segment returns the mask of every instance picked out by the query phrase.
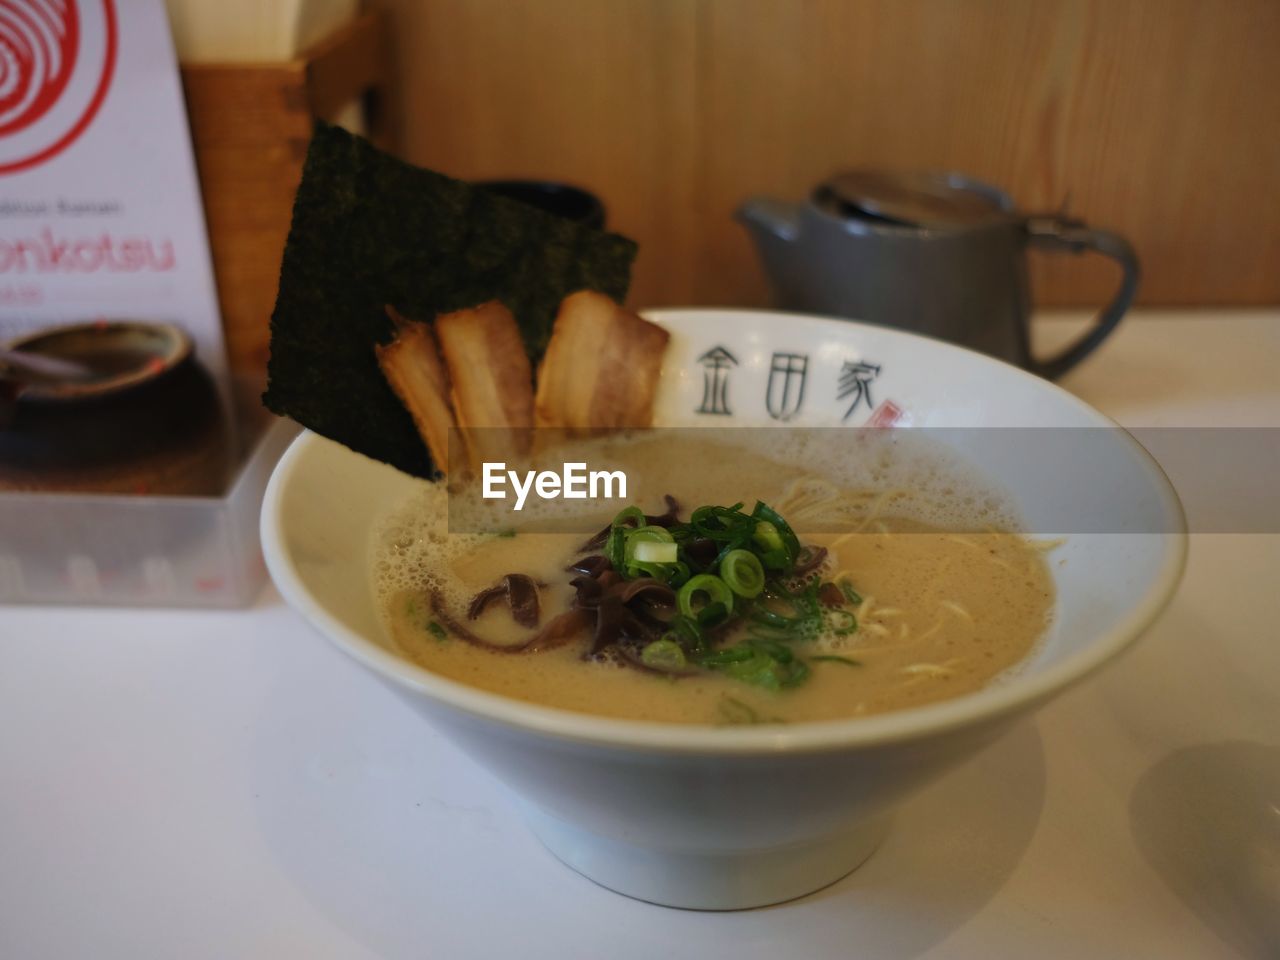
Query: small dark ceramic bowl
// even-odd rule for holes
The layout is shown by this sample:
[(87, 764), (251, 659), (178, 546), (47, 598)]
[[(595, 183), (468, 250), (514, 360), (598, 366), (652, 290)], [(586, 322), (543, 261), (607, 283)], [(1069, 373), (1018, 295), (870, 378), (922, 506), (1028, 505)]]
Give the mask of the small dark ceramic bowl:
[(21, 382), (18, 393), (24, 402), (78, 402), (103, 398), (147, 384), (167, 374), (191, 358), (193, 351), (191, 339), (184, 331), (172, 324), (154, 324), (128, 321), (98, 322), (61, 327), (28, 336), (10, 344), (10, 349), (18, 353), (70, 362), (87, 368), (88, 376), (72, 379), (42, 378)]
[(7, 415), (0, 423), (0, 489), (209, 495), (219, 493), (225, 484), (229, 461), (225, 422), (215, 386), (207, 373), (196, 363), (191, 338), (176, 325), (123, 320), (86, 323), (42, 331), (8, 344), (11, 351), (87, 367), (86, 375), (74, 378), (34, 377), (0, 367), (0, 382), (7, 386)]
[(528, 180), (494, 180), (479, 182), (475, 185), (504, 196), (531, 205), (547, 212), (595, 229), (604, 229), (606, 221), (606, 210), (601, 200), (593, 194), (581, 188), (557, 182)]

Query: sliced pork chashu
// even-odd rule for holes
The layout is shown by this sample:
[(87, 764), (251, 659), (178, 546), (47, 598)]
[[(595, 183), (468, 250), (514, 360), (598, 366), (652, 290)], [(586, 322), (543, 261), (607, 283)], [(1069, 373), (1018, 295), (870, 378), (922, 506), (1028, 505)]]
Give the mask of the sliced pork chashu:
[(457, 425), (451, 409), (449, 379), (430, 324), (406, 318), (389, 305), (385, 310), (395, 326), (396, 336), (389, 345), (374, 345), (377, 361), (387, 382), (410, 414), (438, 469), (448, 473), (448, 432)]
[(622, 307), (607, 296), (593, 291), (579, 291), (562, 300), (547, 351), (538, 370), (535, 418), (539, 427), (563, 428), (568, 434), (596, 434), (618, 429), (647, 427), (652, 423), (653, 405), (664, 354), (670, 337), (669, 332)]
[(496, 301), (436, 317), (435, 331), (450, 382), (453, 414), (466, 445), (470, 465), (477, 470), (482, 462), (510, 461), (524, 457), (531, 448), (534, 404), (530, 363), (514, 317), (504, 305)]

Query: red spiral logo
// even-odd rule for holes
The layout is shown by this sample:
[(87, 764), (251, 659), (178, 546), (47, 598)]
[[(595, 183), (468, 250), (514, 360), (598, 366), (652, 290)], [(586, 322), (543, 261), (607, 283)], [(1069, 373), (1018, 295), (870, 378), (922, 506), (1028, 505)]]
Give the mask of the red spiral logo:
[(79, 40), (79, 19), (76, 6), (68, 0), (3, 0), (0, 4), (0, 136), (25, 128), (45, 114), (56, 101), (66, 86), (73, 68)]
[(0, 0), (0, 176), (35, 166), (58, 154), (85, 131), (104, 101), (116, 61), (117, 25), (113, 0)]

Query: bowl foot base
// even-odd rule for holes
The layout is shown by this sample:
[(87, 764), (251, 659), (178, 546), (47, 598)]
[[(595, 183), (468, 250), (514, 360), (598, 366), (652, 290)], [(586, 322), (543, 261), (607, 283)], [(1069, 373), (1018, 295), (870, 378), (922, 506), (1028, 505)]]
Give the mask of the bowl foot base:
[(844, 831), (813, 841), (777, 849), (724, 853), (700, 853), (651, 849), (600, 836), (567, 823), (525, 804), (525, 817), (536, 836), (563, 863), (599, 885), (633, 898), (665, 906), (702, 910), (734, 910), (765, 906), (801, 897), (836, 882), (866, 861), (887, 833), (888, 817), (861, 822)]

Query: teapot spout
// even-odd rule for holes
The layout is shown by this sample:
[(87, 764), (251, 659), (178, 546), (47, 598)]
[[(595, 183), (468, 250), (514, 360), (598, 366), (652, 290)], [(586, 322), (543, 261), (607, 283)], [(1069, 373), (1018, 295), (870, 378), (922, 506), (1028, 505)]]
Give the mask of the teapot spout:
[(735, 218), (749, 229), (758, 242), (768, 239), (778, 240), (789, 243), (796, 240), (799, 230), (800, 205), (793, 203), (766, 198), (749, 198), (739, 206), (735, 212)]

